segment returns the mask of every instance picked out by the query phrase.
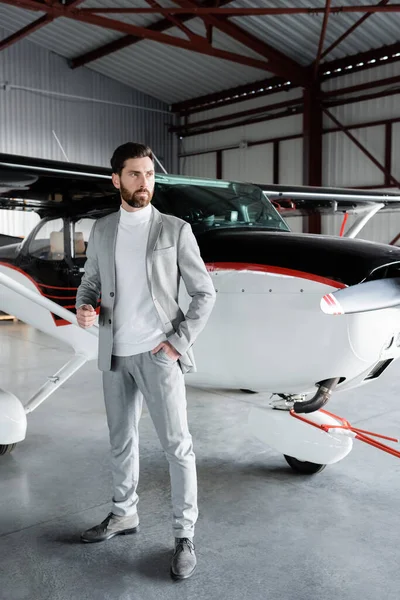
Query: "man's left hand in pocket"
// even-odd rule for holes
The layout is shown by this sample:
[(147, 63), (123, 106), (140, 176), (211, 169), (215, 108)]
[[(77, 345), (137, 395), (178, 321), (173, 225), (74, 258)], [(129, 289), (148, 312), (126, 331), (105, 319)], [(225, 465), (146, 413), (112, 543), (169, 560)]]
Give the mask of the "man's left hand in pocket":
[(155, 354), (161, 350), (163, 350), (166, 354), (171, 360), (177, 361), (181, 356), (169, 342), (161, 342), (158, 346), (151, 351), (152, 354)]

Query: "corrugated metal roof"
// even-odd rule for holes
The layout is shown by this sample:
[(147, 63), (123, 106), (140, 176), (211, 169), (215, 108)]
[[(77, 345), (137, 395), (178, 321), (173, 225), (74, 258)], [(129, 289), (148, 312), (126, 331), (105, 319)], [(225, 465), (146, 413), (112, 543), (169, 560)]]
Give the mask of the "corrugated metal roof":
[[(169, 103), (177, 102), (192, 97), (214, 92), (222, 87), (227, 88), (264, 78), (269, 75), (264, 71), (225, 60), (150, 41), (146, 40), (140, 43), (122, 50), (93, 62), (90, 67)], [(244, 56), (261, 57), (218, 30), (213, 30), (213, 45), (218, 48)], [(190, 30), (199, 35), (204, 35), (204, 25), (201, 19), (190, 20)], [(184, 37), (183, 32), (176, 27), (166, 32), (173, 36)]]
[[(268, 16), (233, 17), (232, 21), (296, 61), (304, 65), (312, 63), (316, 58), (323, 20), (323, 13), (316, 14), (300, 14)], [(399, 40), (400, 18), (400, 13), (377, 13), (372, 15), (325, 58), (328, 61), (387, 45), (395, 43)], [(329, 16), (324, 45), (325, 50), (366, 13), (337, 13)], [(286, 2), (284, 7), (307, 8), (325, 8), (326, 0), (297, 0), (293, 2)], [(372, 5), (371, 0), (332, 0), (331, 6)], [(254, 0), (236, 0), (228, 6), (239, 8), (254, 8)], [(281, 0), (268, 0), (268, 8), (283, 8)]]
[[(273, 75), (260, 69), (166, 45), (145, 40), (90, 63), (88, 67), (166, 102), (172, 103), (264, 78)], [(257, 37), (303, 65), (311, 64), (316, 57), (322, 23), (323, 15), (298, 14), (294, 15), (235, 17), (231, 20)], [(29, 40), (67, 58), (73, 58), (125, 36), (118, 32), (64, 18), (59, 18), (29, 36)], [(400, 25), (400, 13), (379, 13), (373, 15), (328, 55), (327, 61), (396, 42)], [(41, 17), (41, 13), (0, 4), (0, 23), (12, 33)], [(325, 49), (361, 17), (361, 13), (342, 13), (329, 16), (325, 45)], [(213, 43), (215, 47), (245, 56), (262, 58), (232, 38), (213, 28)], [(107, 17), (142, 26), (147, 26), (161, 19), (158, 14), (108, 14)], [(123, 7), (148, 7), (146, 0), (86, 0), (80, 7), (108, 6)], [(295, 0), (284, 6), (324, 8), (326, 0)], [(199, 18), (193, 18), (185, 24), (198, 35), (204, 35), (205, 29), (203, 21)], [(235, 7), (254, 7), (254, 0), (236, 0), (229, 5)], [(282, 8), (282, 0), (264, 0), (263, 6)], [(351, 5), (355, 0), (332, 0), (332, 6)], [(171, 28), (166, 34), (184, 38), (184, 34), (179, 28)], [(170, 0), (159, 0), (162, 6), (177, 6)], [(357, 4), (368, 4), (371, 0), (357, 0)]]
[[(264, 78), (270, 75), (264, 71), (229, 61), (150, 41), (145, 40), (128, 47), (90, 63), (89, 68), (108, 76), (168, 103), (177, 102), (191, 97), (213, 92), (220, 89), (234, 86)], [(119, 38), (124, 34), (64, 18), (59, 18), (29, 36), (29, 40), (45, 47), (67, 58), (73, 58)], [(11, 31), (16, 31), (39, 17), (43, 14), (0, 4), (0, 21)], [(260, 56), (220, 31), (213, 30), (213, 46), (231, 52), (260, 59)], [(145, 26), (160, 19), (160, 15), (123, 15), (119, 14), (106, 16)], [(190, 23), (190, 30), (200, 35), (204, 35), (204, 25), (202, 19), (192, 19)], [(86, 7), (97, 6), (110, 6), (110, 0), (88, 0), (80, 6)], [(133, 6), (129, 0), (113, 0), (115, 7)], [(164, 32), (179, 37), (184, 37), (183, 32), (176, 27)], [(148, 7), (146, 3), (135, 3), (135, 7), (142, 5)], [(172, 4), (164, 2), (164, 6)]]

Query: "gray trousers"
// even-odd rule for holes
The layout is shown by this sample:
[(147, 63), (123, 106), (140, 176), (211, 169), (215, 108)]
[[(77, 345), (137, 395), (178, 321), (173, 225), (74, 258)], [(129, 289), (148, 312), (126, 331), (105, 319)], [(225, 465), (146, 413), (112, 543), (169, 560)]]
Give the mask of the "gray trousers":
[(145, 400), (159, 439), (169, 464), (173, 517), (173, 533), (176, 538), (193, 537), (195, 524), (198, 516), (197, 501), (197, 481), (195, 459), (192, 442), (187, 423), (186, 398), (184, 378), (178, 363), (171, 360), (162, 349), (155, 356), (149, 352), (127, 357), (112, 356), (112, 370), (103, 372), (103, 386), (111, 448), (111, 459), (114, 488), (112, 513), (121, 516), (134, 515), (137, 511), (138, 498), (137, 491), (139, 476), (139, 441), (138, 426), (141, 415), (143, 396)]

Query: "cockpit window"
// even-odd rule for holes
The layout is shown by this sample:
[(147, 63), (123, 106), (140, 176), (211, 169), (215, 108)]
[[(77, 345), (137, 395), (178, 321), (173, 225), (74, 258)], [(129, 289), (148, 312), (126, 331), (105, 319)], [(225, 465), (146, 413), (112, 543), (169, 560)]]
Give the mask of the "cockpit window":
[(35, 233), (30, 241), (28, 251), (30, 255), (43, 260), (55, 261), (64, 259), (64, 224), (62, 219), (45, 220)]
[(86, 258), (86, 251), (90, 233), (94, 223), (94, 219), (86, 218), (82, 218), (72, 224), (72, 230), (71, 239), (73, 240), (72, 249), (71, 253), (73, 258)]
[(290, 231), (289, 227), (269, 201), (264, 196), (262, 192), (257, 186), (241, 183), (234, 183), (218, 180), (211, 180), (163, 175), (157, 175), (157, 183), (153, 203), (161, 212), (174, 215), (190, 223), (195, 233), (215, 228), (259, 227), (273, 230)]

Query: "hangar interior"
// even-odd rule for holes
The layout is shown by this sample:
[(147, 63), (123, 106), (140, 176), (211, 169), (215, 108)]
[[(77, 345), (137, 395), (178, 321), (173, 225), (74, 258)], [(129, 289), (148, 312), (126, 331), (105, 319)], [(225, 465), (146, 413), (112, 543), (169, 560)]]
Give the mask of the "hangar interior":
[[(11, 164), (13, 157), (46, 161), (94, 167), (104, 172), (117, 145), (133, 140), (151, 145), (157, 160), (156, 173), (210, 179), (215, 190), (225, 181), (261, 186), (318, 187), (322, 204), (329, 188), (346, 188), (347, 193), (389, 195), (394, 201), (372, 217), (356, 237), (376, 245), (389, 264), (399, 259), (400, 215), (395, 196), (400, 191), (400, 6), (389, 0), (258, 0), (112, 0), (0, 0), (0, 153)], [(241, 355), (238, 363), (231, 362), (232, 386), (187, 384), (188, 414), (197, 460), (200, 515), (196, 530), (197, 571), (190, 580), (172, 585), (168, 572), (172, 545), (168, 467), (146, 407), (140, 423), (140, 533), (92, 545), (80, 544), (79, 532), (103, 519), (109, 511), (111, 487), (108, 436), (99, 370), (92, 359), (28, 417), (27, 438), (0, 458), (0, 598), (6, 600), (57, 600), (167, 598), (291, 599), (308, 600), (399, 598), (396, 507), (400, 490), (398, 458), (355, 440), (350, 457), (312, 475), (291, 470), (280, 452), (254, 436), (248, 421), (251, 408), (267, 405), (276, 389), (252, 394), (236, 383), (235, 370), (245, 369), (262, 352), (256, 327), (249, 333), (249, 353), (234, 331), (245, 331), (257, 292), (250, 295), (242, 324), (232, 318), (232, 353)], [(14, 393), (24, 404), (69, 357), (72, 348), (2, 309), (0, 295), (0, 388)], [(397, 438), (400, 430), (397, 331), (384, 346), (366, 385), (336, 392), (327, 407), (355, 426)], [(264, 323), (265, 373), (275, 364), (289, 375), (312, 353), (307, 316), (295, 318), (267, 299), (256, 319)], [(332, 202), (327, 210), (306, 209), (295, 200), (287, 204), (272, 203), (293, 234), (337, 238), (358, 219), (357, 202), (345, 211)], [(27, 238), (42, 217), (30, 206), (18, 205), (18, 210), (2, 209), (0, 184), (0, 247)], [(337, 259), (359, 269), (362, 262), (355, 245)], [(371, 328), (370, 343), (380, 335), (380, 324), (365, 317), (359, 328)], [(199, 339), (199, 355), (221, 352), (216, 333), (211, 348)], [(329, 353), (334, 344), (321, 330), (319, 354)], [(282, 339), (268, 340), (268, 330), (282, 330)], [(374, 315), (387, 288), (379, 287)]]

